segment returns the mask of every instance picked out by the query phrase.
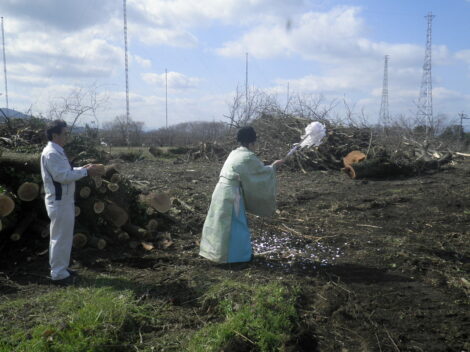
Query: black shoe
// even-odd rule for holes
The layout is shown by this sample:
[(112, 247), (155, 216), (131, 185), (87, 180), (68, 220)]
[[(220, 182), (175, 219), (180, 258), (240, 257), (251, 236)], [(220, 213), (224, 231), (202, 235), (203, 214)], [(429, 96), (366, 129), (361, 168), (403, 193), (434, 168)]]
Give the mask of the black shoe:
[(74, 276), (71, 275), (66, 278), (59, 280), (51, 280), (51, 283), (58, 286), (70, 286), (75, 284), (78, 280), (79, 279), (75, 276)]
[(69, 271), (70, 276), (77, 277), (79, 276), (78, 272), (70, 269), (67, 269), (68, 273)]

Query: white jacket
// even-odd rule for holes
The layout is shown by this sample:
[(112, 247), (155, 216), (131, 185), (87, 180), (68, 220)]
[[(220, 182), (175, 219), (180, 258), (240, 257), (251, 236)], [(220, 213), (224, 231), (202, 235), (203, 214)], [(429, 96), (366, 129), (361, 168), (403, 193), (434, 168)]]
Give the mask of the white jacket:
[(75, 185), (75, 181), (87, 176), (87, 169), (80, 167), (72, 168), (64, 152), (64, 149), (56, 143), (49, 141), (47, 145), (43, 150), (40, 161), (41, 167), (41, 173), (44, 185), (46, 196), (46, 200), (74, 200)]

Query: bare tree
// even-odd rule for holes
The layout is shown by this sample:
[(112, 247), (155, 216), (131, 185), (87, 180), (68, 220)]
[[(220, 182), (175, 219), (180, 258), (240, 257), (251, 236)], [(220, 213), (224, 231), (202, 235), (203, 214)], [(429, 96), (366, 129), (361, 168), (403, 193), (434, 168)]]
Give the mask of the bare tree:
[(81, 119), (87, 116), (91, 116), (95, 120), (98, 125), (99, 122), (96, 113), (107, 101), (109, 97), (98, 93), (97, 87), (94, 85), (88, 88), (76, 88), (70, 91), (69, 95), (65, 97), (61, 97), (54, 99), (49, 102), (49, 111), (47, 115), (48, 118), (53, 120), (58, 119), (62, 119), (70, 123), (70, 132)]

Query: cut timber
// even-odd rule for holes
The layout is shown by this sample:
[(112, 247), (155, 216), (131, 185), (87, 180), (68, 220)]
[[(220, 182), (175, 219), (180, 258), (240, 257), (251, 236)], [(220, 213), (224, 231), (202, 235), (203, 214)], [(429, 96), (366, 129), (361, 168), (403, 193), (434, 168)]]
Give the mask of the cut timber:
[(98, 200), (94, 202), (93, 206), (93, 210), (95, 214), (99, 214), (103, 213), (103, 212), (105, 208), (105, 203), (103, 201), (99, 200)]
[(124, 231), (120, 231), (117, 235), (118, 240), (121, 241), (127, 241), (131, 238), (130, 237), (128, 233)]
[(100, 176), (103, 176), (105, 173), (105, 166), (102, 164), (95, 164), (97, 174)]
[(84, 248), (88, 242), (88, 238), (86, 234), (78, 232), (79, 233), (75, 233), (73, 237), (73, 247), (78, 248)]
[(106, 247), (107, 243), (103, 238), (93, 237), (89, 239), (89, 245), (100, 250), (104, 249)]
[(155, 219), (151, 219), (147, 224), (146, 228), (150, 233), (155, 234), (157, 232), (158, 226), (158, 221)]
[(140, 243), (137, 241), (130, 241), (129, 243), (129, 247), (132, 249), (136, 249), (139, 245)]
[(23, 182), (25, 183), (21, 184), (17, 191), (18, 198), (19, 197), (22, 201), (29, 202), (35, 199), (36, 199), (39, 194), (39, 190), (40, 188), (38, 184), (31, 182)]
[(141, 239), (146, 239), (150, 236), (149, 235), (148, 231), (145, 229), (130, 223), (128, 223), (123, 226), (122, 225), (122, 229), (128, 233), (131, 237)]
[(78, 217), (80, 215), (81, 211), (79, 206), (75, 206), (75, 217)]
[(98, 187), (98, 192), (104, 194), (107, 192), (107, 187), (104, 185), (102, 185), (99, 189)]
[(360, 151), (356, 150), (354, 150), (347, 154), (343, 159), (343, 162), (344, 168), (341, 170), (345, 172), (354, 180), (357, 176), (355, 170), (355, 168), (351, 165), (362, 162), (366, 159), (366, 155)]
[(460, 156), (469, 157), (470, 157), (470, 154), (469, 153), (465, 153), (457, 152), (455, 154)]
[(107, 180), (103, 180), (103, 183), (107, 188), (109, 190), (112, 192), (117, 192), (115, 191), (119, 190), (119, 185), (116, 184), (108, 181)]
[(153, 192), (147, 195), (142, 195), (140, 198), (141, 202), (147, 205), (152, 207), (156, 210), (161, 213), (166, 213), (171, 207), (171, 200), (168, 194), (167, 194), (163, 192)]
[(121, 181), (121, 175), (117, 173), (113, 174), (110, 178), (110, 182), (113, 183), (117, 183)]
[(2, 169), (9, 166), (14, 168), (17, 172), (22, 171), (29, 173), (38, 174), (40, 173), (40, 154), (11, 153), (5, 153), (0, 157), (0, 169)]
[(106, 221), (111, 222), (114, 226), (118, 227), (122, 227), (128, 220), (128, 215), (126, 211), (114, 203), (113, 202), (109, 202), (106, 206), (103, 215)]
[(86, 199), (90, 196), (91, 192), (91, 188), (87, 186), (84, 186), (80, 188), (79, 194), (80, 198), (85, 199)]
[(99, 189), (102, 185), (103, 184), (103, 180), (101, 176), (93, 176), (92, 179), (94, 183), (96, 189)]
[(111, 164), (105, 166), (105, 170), (104, 177), (108, 179), (114, 174), (119, 173), (120, 173), (121, 169), (121, 168), (120, 164)]
[(0, 217), (5, 217), (9, 215), (14, 209), (15, 208), (15, 204), (11, 197), (5, 194), (0, 194)]
[(144, 250), (150, 251), (154, 249), (155, 248), (153, 244), (149, 242), (146, 242), (142, 241), (141, 243), (141, 247), (142, 246)]
[(36, 217), (36, 213), (30, 213), (25, 215), (22, 220), (10, 236), (11, 241), (19, 241), (22, 237), (24, 233)]

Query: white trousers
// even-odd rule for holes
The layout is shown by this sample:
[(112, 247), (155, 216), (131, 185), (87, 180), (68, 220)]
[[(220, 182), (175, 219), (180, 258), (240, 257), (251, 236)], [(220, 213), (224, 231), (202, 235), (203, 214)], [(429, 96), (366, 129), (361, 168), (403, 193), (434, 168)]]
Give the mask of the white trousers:
[(67, 278), (70, 274), (67, 270), (69, 266), (72, 246), (75, 215), (74, 200), (46, 200), (46, 210), (51, 221), (50, 226), (49, 260), (51, 271), (51, 280), (59, 280)]

